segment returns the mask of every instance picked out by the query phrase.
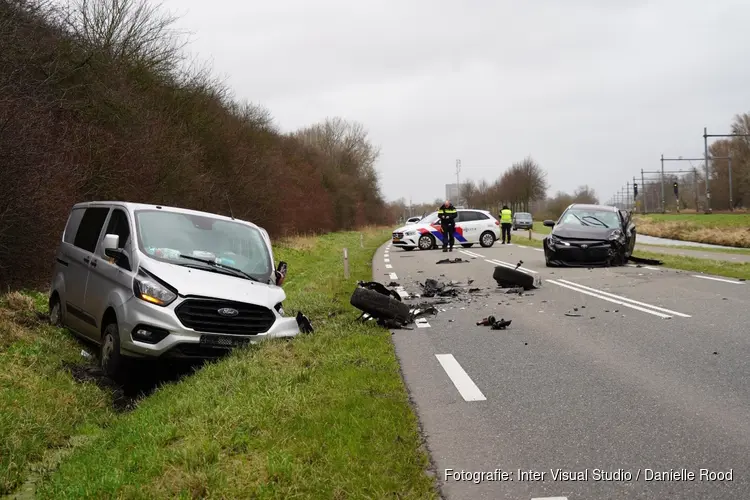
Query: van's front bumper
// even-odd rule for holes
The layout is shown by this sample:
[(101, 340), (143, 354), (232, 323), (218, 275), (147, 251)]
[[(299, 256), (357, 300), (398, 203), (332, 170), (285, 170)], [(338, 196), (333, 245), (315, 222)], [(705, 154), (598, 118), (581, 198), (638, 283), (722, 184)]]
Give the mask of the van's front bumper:
[[(270, 328), (265, 332), (251, 335), (229, 334), (199, 331), (186, 327), (180, 320), (175, 310), (185, 300), (180, 298), (166, 307), (158, 306), (133, 297), (118, 308), (117, 313), (121, 350), (125, 356), (148, 358), (165, 357), (188, 358), (210, 358), (219, 356), (236, 346), (272, 338), (290, 338), (299, 335), (302, 329), (298, 318), (282, 316), (278, 311), (272, 309), (275, 318)], [(146, 330), (165, 337), (155, 343), (151, 343), (134, 338), (134, 331)]]

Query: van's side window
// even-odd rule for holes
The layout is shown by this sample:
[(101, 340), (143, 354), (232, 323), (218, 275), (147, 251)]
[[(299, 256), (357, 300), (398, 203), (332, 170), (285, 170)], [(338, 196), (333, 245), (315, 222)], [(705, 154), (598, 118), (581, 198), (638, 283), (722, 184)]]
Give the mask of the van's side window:
[(110, 209), (106, 207), (92, 207), (86, 209), (75, 237), (73, 245), (91, 253), (95, 252), (97, 243), (105, 220)]
[(64, 242), (69, 244), (73, 244), (83, 216), (85, 211), (85, 208), (77, 208), (72, 210), (64, 233)]
[(130, 232), (129, 222), (126, 213), (119, 209), (114, 209), (111, 215), (105, 234), (117, 234), (119, 237), (119, 244), (118, 248), (122, 249), (126, 248), (129, 242)]

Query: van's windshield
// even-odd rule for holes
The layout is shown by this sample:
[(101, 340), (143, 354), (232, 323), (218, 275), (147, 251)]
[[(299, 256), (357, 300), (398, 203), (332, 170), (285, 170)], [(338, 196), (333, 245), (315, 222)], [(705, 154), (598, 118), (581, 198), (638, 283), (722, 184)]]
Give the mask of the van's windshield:
[(210, 217), (156, 209), (158, 210), (136, 210), (135, 215), (138, 245), (141, 251), (155, 259), (182, 265), (194, 265), (201, 266), (200, 262), (179, 256), (188, 256), (207, 260), (238, 269), (258, 280), (267, 282), (273, 271), (271, 257), (260, 231), (244, 224)]

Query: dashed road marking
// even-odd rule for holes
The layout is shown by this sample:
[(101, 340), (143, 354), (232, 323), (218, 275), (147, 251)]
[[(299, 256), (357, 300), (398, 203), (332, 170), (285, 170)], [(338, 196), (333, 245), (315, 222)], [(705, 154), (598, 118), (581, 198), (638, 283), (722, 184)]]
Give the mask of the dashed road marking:
[(452, 354), (436, 354), (436, 357), (452, 382), (465, 401), (482, 401), (487, 399), (469, 376), (464, 370)]
[(384, 258), (384, 262), (388, 263), (389, 261), (390, 263), (390, 259), (388, 258)]
[(418, 328), (428, 328), (432, 326), (427, 322), (427, 320), (423, 318), (420, 318), (415, 320), (415, 324), (416, 324)]
[(405, 290), (403, 286), (399, 286), (395, 288), (396, 292), (400, 295), (402, 299), (408, 299), (409, 297), (409, 293)]
[(527, 268), (522, 267), (518, 267), (515, 265), (506, 262), (493, 259), (485, 259), (485, 261), (489, 263), (506, 267), (513, 269), (517, 269), (529, 273), (538, 274), (538, 272)]
[(390, 264), (386, 264), (385, 266), (387, 269), (391, 269), (394, 267)]
[(395, 272), (391, 272), (389, 275), (390, 279), (394, 280), (398, 279), (398, 277)]
[(709, 276), (699, 275), (692, 275), (692, 277), (711, 280), (729, 283), (734, 284), (743, 285), (744, 283), (745, 282), (734, 280), (732, 280), (721, 278)]

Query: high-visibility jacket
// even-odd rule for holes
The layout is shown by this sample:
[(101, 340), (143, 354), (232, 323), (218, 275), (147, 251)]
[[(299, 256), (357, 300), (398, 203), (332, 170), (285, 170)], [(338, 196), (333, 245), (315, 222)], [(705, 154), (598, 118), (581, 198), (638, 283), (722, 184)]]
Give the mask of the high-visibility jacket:
[(451, 227), (455, 227), (455, 220), (457, 217), (457, 211), (452, 204), (447, 207), (441, 206), (438, 211), (438, 216), (440, 220), (441, 225)]
[(501, 210), (501, 223), (512, 223), (512, 213), (510, 209), (505, 209)]

